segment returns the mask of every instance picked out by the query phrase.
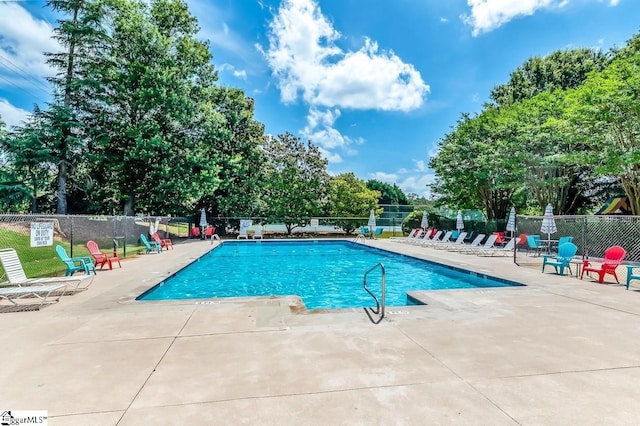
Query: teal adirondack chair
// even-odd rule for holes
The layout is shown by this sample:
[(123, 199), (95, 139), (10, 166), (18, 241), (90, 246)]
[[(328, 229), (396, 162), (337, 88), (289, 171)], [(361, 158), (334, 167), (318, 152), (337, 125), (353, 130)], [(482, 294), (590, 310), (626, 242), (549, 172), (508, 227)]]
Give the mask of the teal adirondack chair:
[(56, 253), (61, 260), (67, 268), (64, 276), (70, 276), (79, 271), (83, 271), (86, 275), (90, 275), (91, 271), (96, 274), (95, 266), (90, 257), (69, 257), (64, 247), (60, 245), (56, 245)]
[(158, 252), (159, 253), (163, 252), (162, 251), (161, 245), (154, 241), (148, 241), (145, 235), (141, 233), (140, 238), (140, 239), (143, 245), (145, 246), (147, 254), (153, 252), (154, 250)]
[(564, 275), (564, 269), (568, 268), (570, 273), (572, 273), (570, 263), (577, 251), (577, 246), (572, 243), (563, 243), (558, 246), (558, 252), (557, 256), (548, 255), (544, 255), (543, 258), (542, 272), (544, 273), (545, 267), (546, 265), (550, 265), (554, 267), (556, 272), (560, 275)]

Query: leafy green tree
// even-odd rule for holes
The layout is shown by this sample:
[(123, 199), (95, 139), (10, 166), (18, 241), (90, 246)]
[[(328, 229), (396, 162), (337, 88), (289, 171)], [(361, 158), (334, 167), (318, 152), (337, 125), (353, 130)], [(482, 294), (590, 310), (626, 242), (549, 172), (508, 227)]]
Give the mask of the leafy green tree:
[(123, 210), (125, 215), (143, 212), (154, 214), (176, 214), (193, 208), (204, 195), (213, 193), (219, 183), (219, 164), (215, 152), (206, 145), (211, 139), (205, 132), (217, 128), (218, 115), (208, 113), (204, 105), (211, 100), (212, 86), (217, 77), (210, 62), (211, 56), (207, 43), (197, 40), (196, 35), (199, 29), (195, 18), (191, 16), (185, 3), (179, 0), (158, 0), (149, 5), (122, 0), (114, 3), (109, 13), (111, 31), (108, 49), (95, 70), (100, 84), (96, 91), (94, 111), (92, 115), (92, 160), (96, 165), (92, 174), (96, 180), (95, 202), (102, 199), (111, 211)]
[(285, 133), (274, 137), (267, 137), (263, 147), (265, 158), (265, 179), (262, 196), (265, 215), (269, 217), (271, 221), (281, 221), (285, 224), (287, 232), (290, 236), (293, 228), (305, 226), (311, 217), (320, 215), (327, 202), (326, 189), (329, 181), (329, 177), (326, 171), (327, 161), (322, 155), (318, 147), (309, 142), (305, 144), (298, 138), (289, 133)]
[(219, 179), (221, 183), (211, 196), (207, 196), (201, 204), (210, 210), (226, 217), (252, 217), (260, 212), (259, 197), (264, 179), (262, 166), (262, 152), (259, 147), (264, 143), (264, 125), (254, 119), (254, 101), (238, 89), (222, 87), (212, 90), (211, 102), (204, 104), (207, 111), (203, 116), (208, 118), (202, 122), (204, 144), (207, 150), (211, 151), (210, 156), (216, 158), (220, 167)]
[(0, 142), (7, 159), (10, 163), (11, 171), (3, 176), (2, 186), (3, 200), (13, 202), (20, 210), (27, 201), (31, 212), (35, 213), (39, 211), (38, 197), (49, 189), (53, 170), (57, 159), (55, 150), (57, 137), (56, 128), (49, 126), (50, 122), (46, 118), (45, 114), (36, 108), (36, 112), (23, 127), (15, 128), (12, 133), (0, 138)]
[(578, 154), (581, 161), (595, 165), (597, 174), (605, 177), (614, 176), (620, 183), (629, 199), (633, 215), (640, 215), (640, 110), (637, 103), (640, 98), (640, 54), (638, 50), (633, 51), (634, 44), (630, 44), (606, 69), (590, 75), (584, 84), (570, 93), (567, 114), (572, 120), (582, 140), (588, 146), (588, 151)]
[(518, 162), (517, 145), (513, 144), (513, 130), (500, 114), (499, 109), (490, 107), (474, 118), (465, 113), (458, 122), (456, 128), (440, 141), (438, 153), (430, 160), (430, 167), (436, 172), (436, 180), (431, 187), (439, 205), (446, 205), (454, 209), (479, 209), (481, 205), (489, 220), (505, 218), (511, 205), (513, 196), (520, 184), (524, 171)]
[(352, 234), (357, 227), (366, 224), (367, 220), (360, 222), (356, 221), (350, 218), (368, 218), (371, 209), (377, 210), (378, 201), (381, 195), (379, 191), (372, 190), (368, 188), (365, 182), (359, 179), (352, 173), (344, 173), (330, 178), (328, 188), (328, 203), (327, 210), (330, 216), (336, 218), (335, 224), (339, 226), (348, 234)]
[(379, 204), (402, 205), (409, 205), (409, 200), (401, 189), (395, 184), (392, 185), (387, 183), (372, 179), (372, 180), (367, 181), (366, 185), (369, 189), (374, 190), (380, 192), (380, 197), (378, 201)]
[(583, 48), (555, 51), (543, 58), (535, 56), (526, 60), (523, 64), (511, 73), (509, 82), (499, 85), (492, 89), (490, 96), (492, 101), (499, 106), (511, 105), (533, 97), (542, 92), (550, 92), (560, 89), (566, 89), (578, 87), (586, 78), (590, 72), (601, 70), (608, 64), (609, 56), (598, 50)]
[(85, 88), (92, 85), (91, 74), (87, 71), (94, 62), (95, 54), (100, 48), (101, 42), (106, 36), (101, 26), (102, 12), (101, 3), (89, 0), (48, 0), (47, 5), (63, 16), (54, 30), (54, 37), (64, 48), (64, 52), (52, 52), (46, 53), (48, 63), (57, 71), (57, 75), (48, 79), (54, 86), (54, 101), (49, 111), (43, 113), (56, 134), (55, 145), (57, 176), (57, 213), (66, 214), (68, 209), (67, 200), (67, 192), (69, 169), (73, 165), (72, 159), (84, 145), (81, 118), (84, 104), (90, 99)]

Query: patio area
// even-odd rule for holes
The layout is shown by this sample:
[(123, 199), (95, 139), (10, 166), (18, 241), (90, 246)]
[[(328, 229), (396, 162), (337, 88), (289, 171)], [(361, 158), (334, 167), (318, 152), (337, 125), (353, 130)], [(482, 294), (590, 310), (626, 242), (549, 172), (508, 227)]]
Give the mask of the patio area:
[(510, 257), (487, 258), (404, 244), (388, 239), (374, 239), (366, 244), (520, 282), (527, 287), (424, 291), (411, 293), (427, 305), (387, 307), (387, 317), (376, 326), (362, 309), (318, 312), (303, 312), (296, 297), (156, 302), (136, 302), (133, 298), (212, 248), (209, 241), (194, 240), (175, 245), (172, 251), (123, 260), (121, 269), (99, 272), (89, 290), (61, 298), (61, 302), (38, 311), (0, 314), (0, 330), (4, 338), (1, 398), (3, 410), (47, 410), (51, 425), (230, 424), (524, 424), (617, 424), (636, 424), (640, 414), (640, 326), (640, 288), (626, 290), (622, 284), (599, 285), (594, 280), (540, 273), (538, 267), (516, 266)]

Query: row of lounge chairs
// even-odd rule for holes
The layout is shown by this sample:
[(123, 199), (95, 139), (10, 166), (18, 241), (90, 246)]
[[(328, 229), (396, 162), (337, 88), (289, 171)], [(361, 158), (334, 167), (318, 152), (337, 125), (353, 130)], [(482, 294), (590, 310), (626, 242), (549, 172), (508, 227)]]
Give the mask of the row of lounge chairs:
[[(497, 245), (499, 235), (495, 234), (489, 235), (488, 237), (484, 234), (479, 234), (471, 242), (466, 242), (467, 238), (471, 236), (465, 232), (459, 232), (453, 241), (451, 239), (454, 231), (448, 231), (444, 233), (440, 230), (425, 230), (417, 229), (412, 231), (408, 237), (399, 240), (416, 245), (438, 249), (443, 249), (468, 254), (475, 254), (481, 256), (490, 256), (512, 254), (516, 240), (512, 239), (505, 245)], [(482, 242), (486, 236), (486, 242)]]

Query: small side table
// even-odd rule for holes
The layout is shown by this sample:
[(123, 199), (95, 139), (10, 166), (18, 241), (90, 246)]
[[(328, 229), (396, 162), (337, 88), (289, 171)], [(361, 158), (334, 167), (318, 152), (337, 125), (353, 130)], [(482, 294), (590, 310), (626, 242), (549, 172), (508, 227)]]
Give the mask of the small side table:
[(588, 261), (587, 260), (579, 259), (573, 259), (569, 262), (571, 265), (575, 265), (576, 271), (575, 275), (577, 279), (578, 278), (580, 277), (580, 274), (583, 267), (588, 265)]

